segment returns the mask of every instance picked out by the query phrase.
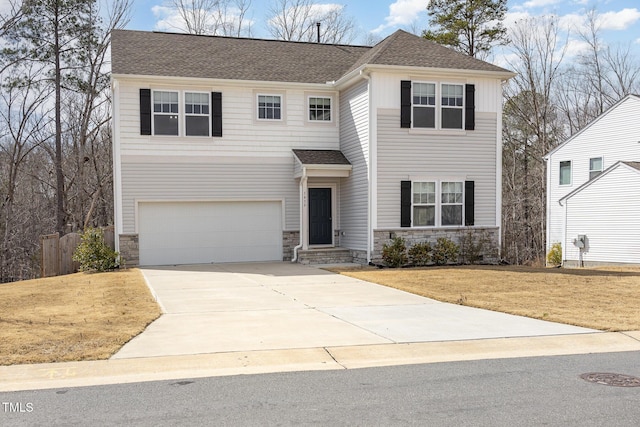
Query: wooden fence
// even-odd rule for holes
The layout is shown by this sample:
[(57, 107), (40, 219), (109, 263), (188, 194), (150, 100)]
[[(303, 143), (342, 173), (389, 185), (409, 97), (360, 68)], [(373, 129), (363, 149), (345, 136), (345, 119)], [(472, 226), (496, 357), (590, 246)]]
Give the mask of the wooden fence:
[[(78, 263), (73, 261), (72, 257), (81, 240), (79, 233), (69, 233), (60, 238), (58, 233), (49, 235), (41, 236), (41, 277), (49, 277), (74, 273), (78, 271), (79, 267)], [(115, 239), (114, 226), (103, 227), (105, 244), (115, 250)]]

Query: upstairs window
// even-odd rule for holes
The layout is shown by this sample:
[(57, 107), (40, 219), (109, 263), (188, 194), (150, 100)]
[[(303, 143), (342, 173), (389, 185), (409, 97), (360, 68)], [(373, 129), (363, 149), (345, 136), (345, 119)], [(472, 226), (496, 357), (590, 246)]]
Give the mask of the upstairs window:
[(280, 95), (258, 95), (258, 119), (265, 120), (281, 120), (282, 112), (282, 99)]
[(603, 161), (602, 157), (599, 157), (595, 158), (591, 158), (589, 161), (589, 178), (590, 180), (596, 177), (602, 173), (603, 169)]
[(331, 121), (331, 98), (327, 97), (309, 97), (309, 121)]
[(208, 93), (201, 93), (185, 92), (185, 131), (187, 136), (209, 136), (210, 115), (210, 102)]
[(178, 116), (179, 112), (178, 103), (178, 92), (160, 91), (153, 91), (153, 113), (154, 135), (178, 135)]
[(463, 85), (443, 84), (441, 89), (442, 93), (441, 96), (442, 114), (441, 125), (443, 129), (463, 129)]
[(436, 85), (432, 83), (413, 83), (413, 127), (422, 128), (435, 128), (436, 102)]
[(559, 185), (570, 185), (571, 183), (571, 161), (561, 161), (559, 164)]

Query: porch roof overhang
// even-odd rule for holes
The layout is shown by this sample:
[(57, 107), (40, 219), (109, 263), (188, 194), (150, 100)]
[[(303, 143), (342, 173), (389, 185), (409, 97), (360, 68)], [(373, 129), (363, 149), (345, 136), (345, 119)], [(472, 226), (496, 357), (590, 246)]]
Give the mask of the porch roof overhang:
[(301, 178), (304, 170), (307, 177), (349, 177), (352, 169), (352, 165), (340, 150), (311, 150), (293, 149), (295, 163), (294, 178)]

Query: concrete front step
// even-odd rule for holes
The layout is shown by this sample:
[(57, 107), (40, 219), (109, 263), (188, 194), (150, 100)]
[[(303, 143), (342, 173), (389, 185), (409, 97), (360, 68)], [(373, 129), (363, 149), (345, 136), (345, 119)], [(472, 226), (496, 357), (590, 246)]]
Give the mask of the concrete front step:
[(349, 249), (341, 248), (316, 248), (318, 249), (300, 250), (298, 253), (298, 263), (308, 265), (327, 264), (334, 264), (349, 263), (353, 262), (353, 257)]

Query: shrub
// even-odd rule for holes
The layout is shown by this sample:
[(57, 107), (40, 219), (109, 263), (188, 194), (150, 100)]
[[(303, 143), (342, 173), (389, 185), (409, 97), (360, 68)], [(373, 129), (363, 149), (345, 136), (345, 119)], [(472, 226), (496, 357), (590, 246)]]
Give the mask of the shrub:
[(449, 239), (444, 237), (439, 237), (433, 249), (433, 260), (436, 265), (445, 265), (449, 263), (457, 263), (460, 249), (459, 246)]
[(497, 259), (498, 253), (491, 236), (486, 230), (479, 230), (467, 229), (460, 237), (459, 253), (463, 263), (468, 264), (476, 264), (484, 262), (491, 262), (492, 259)]
[(429, 264), (432, 260), (432, 253), (433, 249), (427, 241), (422, 243), (418, 243), (412, 246), (408, 251), (409, 258), (412, 264), (416, 266), (424, 266)]
[(407, 250), (405, 240), (401, 237), (394, 237), (391, 242), (391, 244), (384, 244), (382, 250), (382, 257), (387, 266), (394, 268), (401, 267), (407, 263)]
[(548, 265), (556, 266), (560, 266), (562, 263), (562, 248), (561, 243), (557, 242), (552, 244), (550, 249), (546, 257)]
[(106, 245), (104, 241), (104, 235), (103, 230), (96, 228), (87, 228), (81, 235), (81, 242), (74, 252), (72, 259), (80, 264), (80, 271), (95, 271), (102, 272), (107, 270), (111, 270), (117, 267), (118, 253)]

